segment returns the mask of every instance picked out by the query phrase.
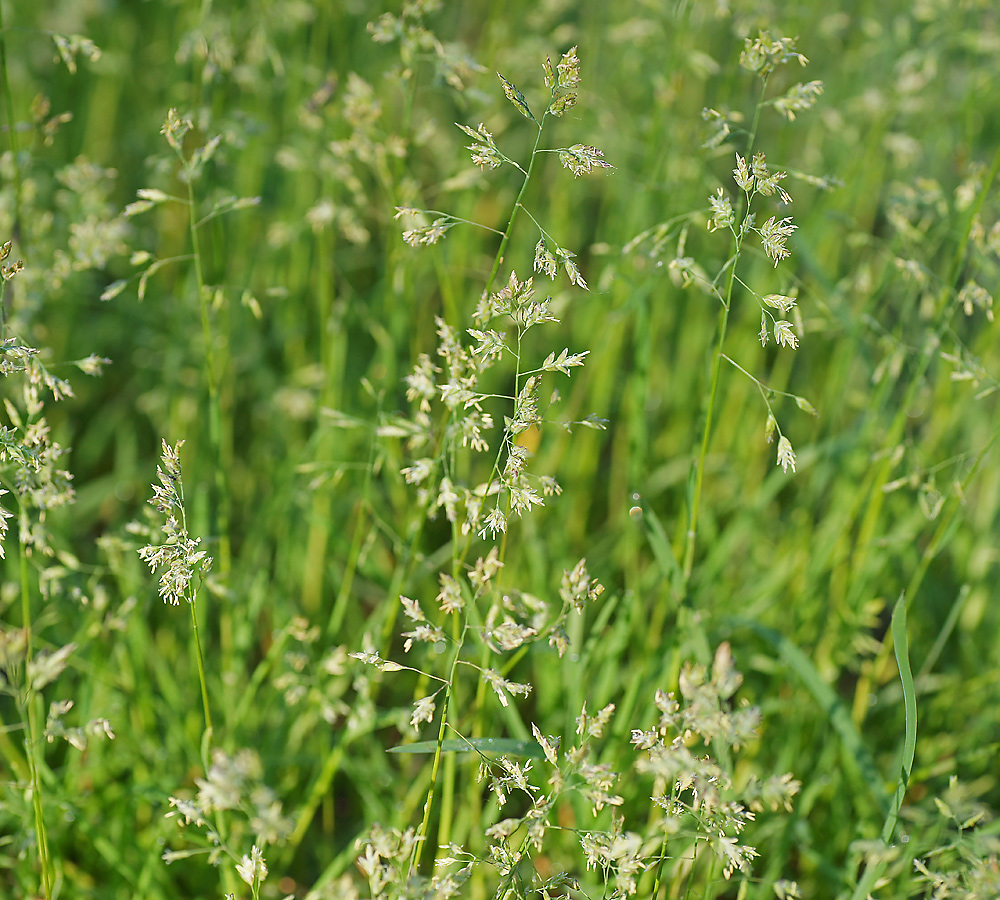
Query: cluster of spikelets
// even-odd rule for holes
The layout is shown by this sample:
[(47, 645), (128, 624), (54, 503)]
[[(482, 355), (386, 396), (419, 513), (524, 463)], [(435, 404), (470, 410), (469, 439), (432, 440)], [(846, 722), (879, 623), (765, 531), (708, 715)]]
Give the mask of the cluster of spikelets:
[[(486, 830), (487, 850), (481, 857), (454, 843), (442, 846), (434, 864), (439, 871), (429, 876), (413, 874), (411, 864), (422, 839), (414, 829), (388, 829), (375, 824), (361, 842), (359, 867), (368, 880), (371, 900), (455, 897), (477, 868), (485, 870), (499, 897), (516, 885), (524, 893), (592, 889), (591, 877), (572, 867), (542, 875), (532, 867), (533, 859), (565, 860), (569, 798), (578, 795), (591, 810), (594, 826), (571, 826), (585, 871), (593, 871), (609, 897), (623, 898), (637, 894), (641, 884), (658, 883), (666, 860), (704, 848), (718, 860), (725, 878), (749, 870), (757, 851), (739, 837), (760, 810), (788, 810), (801, 785), (787, 774), (760, 781), (753, 777), (739, 788), (718, 760), (697, 750), (697, 743), (731, 754), (753, 738), (760, 719), (759, 710), (747, 706), (732, 708), (730, 703), (741, 683), (727, 644), (719, 646), (710, 672), (699, 666), (685, 665), (679, 681), (680, 697), (658, 690), (653, 701), (660, 718), (652, 728), (632, 731), (635, 778), (653, 781), (653, 813), (631, 827), (621, 812), (625, 799), (618, 791), (623, 775), (597, 759), (615, 711), (613, 703), (592, 714), (584, 706), (576, 721), (576, 739), (569, 748), (532, 725), (532, 733), (544, 756), (540, 772), (532, 761), (481, 756), (478, 779), (486, 784), (501, 814), (510, 805), (523, 811), (499, 820)], [(779, 896), (796, 897), (797, 889), (792, 881), (775, 885)]]

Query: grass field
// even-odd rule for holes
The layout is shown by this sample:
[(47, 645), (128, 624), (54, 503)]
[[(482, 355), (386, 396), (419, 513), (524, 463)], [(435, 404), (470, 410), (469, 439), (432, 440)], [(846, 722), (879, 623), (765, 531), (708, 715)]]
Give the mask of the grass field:
[(412, 2), (387, 9), (367, 2), (0, 2), (0, 187), (2, 412), (0, 456), (0, 898), (700, 898), (1000, 898), (1000, 466), (1000, 341), (991, 305), (1000, 285), (1000, 12), (992, 0), (791, 4), (767, 0)]

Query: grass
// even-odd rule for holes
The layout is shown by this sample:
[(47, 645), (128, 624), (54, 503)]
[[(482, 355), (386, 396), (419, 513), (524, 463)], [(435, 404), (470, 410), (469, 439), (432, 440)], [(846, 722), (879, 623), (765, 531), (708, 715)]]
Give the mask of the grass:
[[(991, 305), (1000, 270), (1000, 111), (993, 85), (1000, 24), (991, 3), (709, 4), (411, 4), (404, 9), (280, 2), (246, 10), (182, 1), (118, 9), (9, 2), (0, 4), (0, 242), (11, 241), (3, 272), (4, 417), (0, 453), (5, 558), (0, 561), (0, 897), (612, 897), (962, 897), (998, 897), (998, 612), (997, 338)], [(797, 83), (818, 82), (790, 118), (776, 104)], [(176, 606), (157, 595), (164, 573), (174, 578)]]

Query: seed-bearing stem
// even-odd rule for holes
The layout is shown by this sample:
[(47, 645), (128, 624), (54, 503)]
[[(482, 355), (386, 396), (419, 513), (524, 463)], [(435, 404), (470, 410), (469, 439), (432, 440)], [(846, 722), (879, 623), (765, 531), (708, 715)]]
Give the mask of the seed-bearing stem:
[[(410, 863), (410, 872), (418, 870), (428, 831), (450, 708), (454, 675), (469, 628), (469, 610), (467, 609), (464, 623), (457, 638), (442, 709), (441, 717), (424, 812)], [(504, 259), (506, 248), (531, 177), (542, 136), (547, 111), (538, 125), (536, 137), (520, 189), (513, 206), (484, 289), (484, 296), (489, 295)], [(471, 547), (472, 536), (471, 532), (461, 552), (453, 555), (452, 566), (454, 575)], [(502, 442), (489, 481), (490, 486), (499, 474), (500, 460), (507, 436)], [(477, 707), (481, 712), (485, 695), (485, 684), (481, 678), (477, 691)], [(520, 390), (520, 355), (518, 351), (515, 376), (515, 398)], [(502, 550), (506, 550), (506, 532), (502, 539)], [(426, 507), (421, 522), (426, 518)], [(446, 793), (451, 793), (452, 787)]]
[[(715, 355), (713, 361), (708, 400), (698, 459), (696, 463), (695, 480), (689, 513), (682, 572), (685, 589), (689, 581), (693, 570), (701, 496), (703, 486), (705, 465), (711, 433), (727, 328), (737, 267), (741, 251), (744, 232), (741, 228), (738, 232), (734, 229), (735, 248), (730, 261), (725, 295), (719, 323)], [(760, 95), (755, 110), (746, 152), (749, 158), (752, 154), (756, 132), (767, 86), (767, 76), (762, 79)], [(749, 213), (751, 196), (746, 196), (743, 220)]]
[(204, 368), (206, 375), (209, 398), (209, 443), (213, 461), (214, 495), (211, 505), (211, 530), (218, 540), (218, 555), (221, 574), (227, 574), (230, 567), (228, 488), (226, 481), (226, 467), (223, 463), (222, 452), (222, 417), (208, 298), (205, 286), (196, 215), (197, 208), (192, 177), (187, 178), (189, 221), (193, 257), (205, 352)]
[(525, 175), (521, 188), (516, 198), (490, 273), (484, 291), (484, 295), (488, 295), (491, 290), (504, 258), (504, 254), (518, 213), (521, 207), (521, 200), (525, 193), (530, 180), (536, 156), (538, 153), (545, 120), (548, 113), (546, 112), (538, 126), (538, 130)]

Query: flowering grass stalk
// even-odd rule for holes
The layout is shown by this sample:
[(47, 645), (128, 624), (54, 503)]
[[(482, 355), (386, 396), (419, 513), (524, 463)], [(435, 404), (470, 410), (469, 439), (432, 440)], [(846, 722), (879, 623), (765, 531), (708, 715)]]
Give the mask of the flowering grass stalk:
[[(453, 897), (772, 898), (864, 894), (876, 875), (880, 897), (997, 898), (993, 682), (980, 663), (998, 655), (995, 591), (997, 332), (992, 313), (1000, 261), (992, 5), (888, 1), (863, 22), (805, 7), (794, 23), (825, 82), (800, 83), (795, 49), (752, 30), (769, 12), (754, 0), (706, 4), (471, 4), (456, 13), (438, 0), (402, 2), (367, 28), (366, 4), (265, 3), (254, 17), (230, 16), (216, 4), (125, 4), (115, 12), (2, 0), (0, 232), (29, 263), (1, 298), (0, 480), (0, 718), (0, 896), (196, 897), (431, 900)], [(905, 589), (922, 729), (893, 844), (878, 839), (905, 722), (884, 599)], [(576, 89), (520, 92), (541, 41), (579, 42), (600, 105), (555, 116)], [(135, 521), (163, 434), (185, 435), (183, 505), (172, 534)], [(193, 623), (155, 592), (136, 543), (208, 554), (218, 562), (206, 581), (194, 561), (175, 583)], [(116, 356), (118, 378), (86, 388), (80, 403), (47, 405), (66, 390), (52, 373), (81, 343)], [(255, 214), (213, 222), (232, 192), (264, 197)], [(97, 302), (108, 281), (138, 278), (142, 301)], [(659, 220), (648, 258), (613, 252), (630, 235)], [(615, 423), (607, 433), (565, 435), (575, 422), (593, 408)], [(100, 35), (106, 55), (80, 80), (67, 75), (95, 60), (86, 35), (52, 33), (61, 26)], [(825, 411), (823, 421), (784, 420), (802, 393)], [(825, 167), (845, 176), (831, 203), (816, 193)], [(192, 104), (166, 127), (147, 118), (183, 97)], [(225, 137), (193, 183), (186, 176), (215, 133)], [(116, 742), (97, 718), (78, 726), (71, 711), (120, 718)], [(731, 46), (751, 34), (744, 62), (767, 83), (741, 74)], [(741, 437), (755, 409), (770, 447)], [(229, 299), (266, 283), (245, 317)], [(625, 176), (585, 178), (606, 168), (590, 136)], [(505, 61), (485, 76), (468, 54)], [(50, 77), (44, 61), (59, 56), (67, 70)], [(784, 812), (800, 777), (801, 809)], [(759, 741), (754, 706), (768, 710)]]
[[(776, 343), (795, 349), (799, 344), (791, 323), (784, 319), (775, 319), (769, 308), (785, 313), (795, 305), (795, 298), (776, 294), (761, 297), (738, 278), (737, 271), (747, 237), (754, 232), (760, 239), (765, 253), (776, 265), (790, 255), (786, 242), (796, 228), (789, 217), (779, 220), (773, 215), (758, 227), (753, 209), (754, 200), (777, 194), (783, 204), (791, 204), (791, 196), (779, 185), (786, 173), (769, 171), (763, 153), (753, 153), (761, 112), (765, 108), (768, 80), (775, 67), (793, 61), (806, 65), (807, 59), (796, 51), (794, 40), (786, 38), (773, 39), (764, 31), (755, 39), (746, 38), (741, 65), (760, 76), (761, 84), (751, 126), (746, 136), (745, 156), (737, 153), (733, 176), (742, 194), (739, 217), (723, 188), (710, 198), (712, 213), (709, 231), (728, 230), (732, 238), (732, 250), (726, 264), (711, 285), (721, 304), (701, 439), (692, 474), (693, 480), (682, 560), (682, 572), (685, 585), (690, 580), (694, 565), (701, 497), (723, 361), (731, 362), (724, 352), (735, 287), (738, 282), (756, 297), (761, 306), (761, 343), (766, 346), (771, 329)], [(795, 455), (790, 441), (781, 433), (768, 396), (769, 392), (758, 380), (750, 376), (759, 389), (767, 409), (765, 435), (769, 442), (778, 434), (778, 464), (795, 472)], [(784, 97), (771, 102), (787, 119), (795, 119), (795, 113), (811, 107), (822, 90), (821, 82), (812, 82), (807, 90), (796, 84)], [(711, 109), (705, 117), (714, 121), (725, 118)], [(794, 397), (801, 409), (812, 409), (805, 399)], [(725, 272), (725, 289), (719, 293), (717, 282)], [(747, 374), (745, 370), (733, 363), (738, 370)], [(723, 134), (731, 133), (727, 125)]]
[[(186, 207), (191, 254), (160, 260), (145, 251), (133, 253), (131, 263), (144, 267), (138, 277), (138, 297), (143, 300), (149, 278), (166, 264), (192, 261), (204, 350), (203, 370), (208, 396), (208, 441), (211, 453), (212, 483), (209, 530), (217, 542), (220, 570), (223, 577), (229, 573), (231, 560), (230, 532), (231, 496), (228, 481), (231, 454), (227, 448), (227, 435), (232, 429), (226, 425), (220, 389), (220, 374), (224, 365), (216, 356), (217, 334), (212, 324), (213, 307), (224, 302), (224, 291), (211, 289), (205, 282), (200, 232), (204, 226), (219, 216), (257, 205), (259, 198), (227, 196), (217, 200), (207, 213), (202, 214), (195, 186), (216, 154), (223, 140), (221, 135), (212, 136), (201, 146), (189, 151), (184, 144), (194, 127), (191, 119), (171, 108), (160, 131), (180, 164), (180, 180), (185, 184), (186, 198), (173, 196), (158, 188), (143, 188), (138, 191), (138, 199), (125, 208), (125, 217), (133, 217), (164, 204), (180, 203)], [(109, 300), (121, 293), (129, 282), (121, 278), (103, 291), (102, 300)], [(230, 629), (224, 624), (224, 633)]]
[[(190, 617), (205, 726), (199, 750), (205, 772), (210, 777), (213, 766), (209, 759), (215, 740), (203, 648), (198, 624), (197, 597), (214, 560), (200, 547), (201, 539), (191, 537), (188, 531), (183, 479), (179, 451), (184, 442), (179, 441), (171, 447), (164, 438), (161, 444), (161, 463), (157, 468), (158, 485), (153, 485), (154, 495), (149, 502), (166, 518), (161, 528), (163, 543), (147, 545), (139, 549), (139, 557), (155, 572), (160, 569), (158, 593), (165, 603), (172, 606), (187, 604)], [(199, 810), (175, 803), (172, 797), (172, 805), (178, 806), (186, 821), (203, 824), (202, 811), (214, 813), (215, 829), (208, 835), (212, 843), (225, 846), (227, 831), (223, 816), (224, 806), (205, 804)], [(227, 866), (223, 871), (224, 882), (229, 888), (234, 885), (233, 873)], [(251, 880), (250, 884), (259, 886), (259, 882)], [(251, 866), (247, 871), (257, 871)]]
[[(516, 649), (539, 634), (538, 627), (525, 628), (508, 618), (499, 631), (497, 599), (484, 617), (476, 605), (498, 595), (493, 580), (504, 564), (510, 519), (525, 515), (560, 489), (553, 477), (527, 475), (528, 450), (517, 442), (518, 435), (543, 424), (539, 392), (543, 376), (559, 373), (566, 375), (583, 364), (586, 353), (552, 352), (537, 367), (529, 367), (521, 354), (525, 334), (535, 326), (556, 320), (549, 310), (550, 298), (535, 300), (532, 279), (521, 281), (513, 270), (501, 291), (493, 289), (541, 153), (557, 153), (562, 164), (576, 175), (610, 167), (599, 150), (579, 144), (557, 150), (541, 147), (547, 117), (559, 117), (576, 104), (580, 61), (573, 47), (554, 68), (548, 59), (543, 65), (544, 84), (550, 94), (544, 112), (537, 119), (521, 91), (501, 75), (500, 82), (508, 101), (537, 128), (530, 156), (523, 166), (503, 153), (485, 126), (459, 126), (473, 141), (469, 148), (474, 163), (490, 170), (510, 164), (523, 176), (503, 232), (474, 317), (474, 328), (467, 329), (476, 345), (464, 346), (452, 325), (438, 319), (439, 350), (449, 381), (437, 384), (438, 369), (425, 354), (407, 379), (409, 399), (418, 405), (413, 420), (393, 419), (379, 430), (384, 437), (406, 437), (413, 446), (430, 445), (435, 455), (419, 458), (401, 472), (408, 483), (417, 485), (421, 495), (421, 520), (443, 508), (452, 528), (450, 571), (441, 574), (440, 613), (450, 620), (450, 634), (431, 622), (419, 603), (401, 595), (402, 610), (417, 626), (405, 634), (407, 652), (415, 642), (443, 642), (451, 647), (446, 673), (434, 695), (418, 698), (411, 721), (412, 728), (440, 714), (421, 822), (413, 837), (403, 875), (417, 876), (429, 834), (446, 738), (458, 726), (452, 720), (453, 691), (459, 671), (469, 668), (479, 673), (475, 704), (474, 730), (481, 728), (488, 684), (504, 706), (510, 693), (526, 693), (531, 687), (509, 681), (488, 666), (490, 653)], [(457, 482), (457, 452), (464, 447), (480, 453), (488, 452), (495, 419), (485, 406), (496, 399), (511, 402), (486, 480), (471, 489)], [(560, 267), (574, 286), (587, 287), (571, 252), (561, 247), (525, 208), (539, 232), (533, 259), (534, 270), (555, 279)], [(396, 215), (434, 220), (404, 230), (403, 239), (413, 246), (434, 244), (462, 219), (443, 213), (401, 206)], [(482, 389), (478, 384), (492, 366), (504, 357), (512, 357), (514, 394), (507, 398)], [(501, 542), (474, 566), (471, 585), (463, 576), (463, 566), (476, 538)], [(473, 633), (479, 638), (480, 650), (476, 663), (464, 658), (465, 647)], [(449, 764), (445, 801), (450, 809), (454, 792), (455, 767)], [(393, 665), (366, 650), (357, 657), (382, 668)], [(438, 425), (431, 425), (432, 402), (444, 404)], [(382, 634), (388, 638), (396, 618), (395, 609), (388, 617)], [(448, 834), (450, 815), (441, 817), (441, 838)], [(558, 619), (550, 627), (550, 638), (560, 642)], [(511, 331), (498, 330), (497, 322), (506, 322)], [(436, 489), (425, 488), (434, 478), (439, 481)], [(600, 427), (597, 422), (577, 423)]]
[(140, 547), (139, 554), (153, 572), (160, 568), (159, 593), (164, 602), (174, 606), (186, 603), (190, 613), (205, 725), (205, 744), (211, 744), (213, 728), (202, 646), (198, 625), (196, 603), (199, 590), (213, 562), (204, 550), (199, 549), (201, 538), (191, 538), (188, 531), (184, 491), (179, 451), (184, 442), (180, 441), (171, 447), (164, 439), (161, 446), (161, 465), (157, 467), (158, 485), (153, 485), (154, 497), (148, 502), (167, 518), (162, 527), (164, 543)]

